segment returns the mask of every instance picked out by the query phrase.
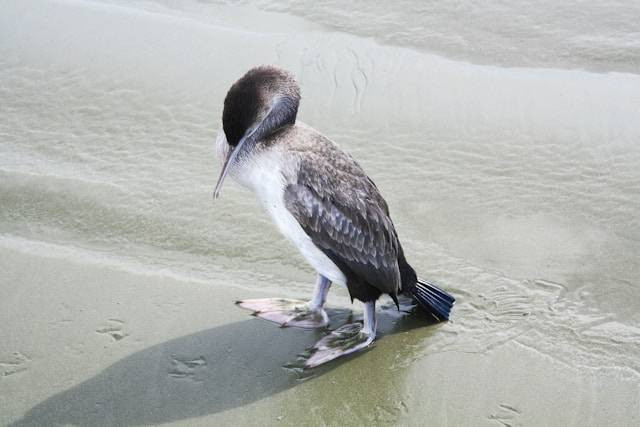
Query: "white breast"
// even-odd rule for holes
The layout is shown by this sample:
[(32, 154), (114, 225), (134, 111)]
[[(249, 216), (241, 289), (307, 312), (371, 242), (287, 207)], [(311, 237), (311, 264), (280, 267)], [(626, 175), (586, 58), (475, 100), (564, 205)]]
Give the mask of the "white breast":
[[(347, 280), (344, 275), (336, 265), (319, 249), (314, 244), (285, 206), (283, 196), (286, 183), (286, 177), (292, 176), (297, 165), (292, 162), (284, 162), (284, 156), (276, 147), (253, 155), (240, 166), (232, 169), (230, 173), (233, 179), (254, 191), (256, 195), (277, 226), (281, 233), (289, 239), (300, 252), (311, 266), (319, 273), (333, 282), (345, 285)], [(218, 140), (218, 152), (222, 155), (223, 151)], [(227, 145), (225, 140), (223, 145)]]

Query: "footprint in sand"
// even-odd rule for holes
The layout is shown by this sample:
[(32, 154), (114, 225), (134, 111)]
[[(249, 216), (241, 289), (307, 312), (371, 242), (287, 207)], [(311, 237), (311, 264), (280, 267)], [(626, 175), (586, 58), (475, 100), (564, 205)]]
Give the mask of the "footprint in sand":
[(206, 367), (207, 363), (206, 359), (202, 356), (196, 357), (188, 357), (172, 355), (171, 358), (171, 366), (168, 371), (168, 375), (173, 378), (182, 379), (188, 379), (197, 382), (201, 382), (200, 375)]
[(499, 410), (495, 413), (488, 416), (487, 418), (492, 421), (499, 423), (506, 427), (514, 427), (523, 425), (518, 421), (518, 417), (522, 414), (520, 410), (510, 405), (504, 404), (499, 404), (498, 406)]
[(125, 322), (121, 320), (117, 319), (108, 319), (106, 325), (100, 328), (96, 329), (96, 333), (109, 335), (114, 341), (119, 341), (123, 339), (129, 335), (123, 328)]
[(28, 370), (26, 365), (31, 359), (27, 356), (20, 352), (14, 352), (12, 356), (6, 359), (0, 360), (0, 371), (2, 377), (6, 377)]

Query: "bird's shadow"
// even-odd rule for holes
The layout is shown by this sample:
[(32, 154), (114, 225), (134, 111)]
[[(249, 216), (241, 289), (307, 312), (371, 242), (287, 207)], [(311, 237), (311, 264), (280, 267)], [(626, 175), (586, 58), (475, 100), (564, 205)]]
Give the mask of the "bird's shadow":
[[(303, 373), (282, 367), (288, 362), (295, 361), (300, 352), (323, 336), (326, 331), (313, 331), (294, 328), (283, 328), (259, 319), (248, 320), (227, 324), (178, 338), (141, 350), (113, 364), (94, 377), (47, 399), (28, 411), (14, 426), (24, 426), (68, 424), (77, 425), (151, 425), (202, 416), (245, 405), (296, 386), (303, 380), (324, 374), (342, 363), (347, 363), (357, 355), (344, 358)], [(419, 314), (399, 316), (390, 310), (379, 314), (379, 337), (425, 326), (429, 323)], [(328, 310), (333, 328), (353, 320), (350, 309)]]

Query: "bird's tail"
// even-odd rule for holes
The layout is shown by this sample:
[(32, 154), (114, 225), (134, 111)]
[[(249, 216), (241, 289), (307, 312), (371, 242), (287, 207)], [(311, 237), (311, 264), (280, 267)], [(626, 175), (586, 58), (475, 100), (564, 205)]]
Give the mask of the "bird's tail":
[(454, 297), (438, 287), (425, 281), (417, 280), (414, 286), (407, 289), (408, 293), (416, 299), (420, 307), (440, 321), (448, 320), (450, 315), (451, 310), (455, 302), (455, 298)]

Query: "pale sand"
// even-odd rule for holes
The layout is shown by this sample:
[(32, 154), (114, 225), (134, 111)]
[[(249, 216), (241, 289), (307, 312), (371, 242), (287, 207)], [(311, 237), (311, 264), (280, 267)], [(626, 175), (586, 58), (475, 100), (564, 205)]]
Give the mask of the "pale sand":
[[(0, 109), (0, 208), (0, 425), (141, 425), (171, 423), (179, 425), (594, 425), (630, 426), (640, 423), (640, 357), (638, 191), (640, 76), (631, 74), (598, 74), (575, 70), (509, 69), (474, 65), (325, 30), (298, 18), (224, 6), (201, 6), (216, 13), (189, 15), (145, 3), (147, 9), (81, 1), (9, 2), (0, 5)], [(423, 275), (440, 282), (459, 298), (450, 323), (432, 326), (417, 318), (396, 319), (391, 312), (381, 313), (381, 336), (372, 351), (323, 367), (306, 378), (282, 367), (322, 335), (318, 332), (276, 328), (235, 307), (235, 299), (271, 296), (308, 297), (314, 274), (278, 235), (249, 194), (230, 184), (214, 208), (209, 193), (216, 176), (212, 148), (225, 90), (248, 67), (262, 62), (281, 64), (299, 76), (305, 97), (300, 117), (338, 139), (365, 165), (387, 197), (410, 259)], [(346, 322), (351, 308), (344, 289), (331, 289), (333, 325)], [(399, 175), (393, 166), (407, 166)]]
[[(388, 423), (407, 425), (496, 425), (494, 420), (510, 425), (633, 425), (638, 419), (638, 377), (630, 372), (609, 369), (597, 370), (565, 364), (514, 342), (481, 353), (447, 352), (417, 356), (415, 342), (402, 331), (419, 325), (382, 316), (381, 329), (387, 333), (370, 352), (320, 370), (314, 378), (303, 381), (281, 366), (320, 336), (313, 332), (280, 328), (248, 316), (232, 304), (238, 298), (266, 296), (260, 293), (160, 278), (1, 250), (3, 269), (1, 277), (0, 339), (4, 348), (20, 350), (2, 360), (2, 423), (21, 425), (141, 425), (171, 423), (178, 425), (298, 425)], [(421, 328), (420, 339), (428, 340), (433, 328)]]

